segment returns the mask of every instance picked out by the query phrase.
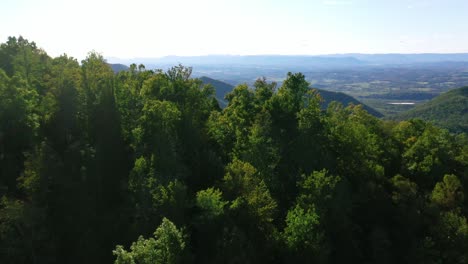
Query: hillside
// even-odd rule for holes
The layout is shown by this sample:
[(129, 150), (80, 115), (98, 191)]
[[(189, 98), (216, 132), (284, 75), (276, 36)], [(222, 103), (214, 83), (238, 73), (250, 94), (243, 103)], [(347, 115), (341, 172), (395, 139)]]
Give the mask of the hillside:
[(468, 86), (456, 89), (455, 89), (440, 95), (428, 102), (417, 106), (414, 108), (408, 111), (395, 116), (395, 119), (402, 120), (413, 118), (419, 118), (427, 121), (431, 121), (440, 126), (448, 129), (452, 132), (458, 133), (463, 132), (468, 133)]
[(218, 101), (221, 107), (223, 108), (227, 106), (227, 101), (224, 99), (225, 95), (234, 89), (234, 86), (224, 82), (217, 80), (205, 76), (198, 78), (205, 84), (211, 84), (215, 89), (215, 94)]
[(119, 63), (115, 64), (109, 63), (109, 65), (115, 73), (117, 73), (121, 71), (125, 71), (129, 69), (129, 67), (123, 64), (117, 64)]
[(371, 107), (367, 106), (367, 105), (362, 103), (353, 97), (340, 92), (336, 92), (319, 89), (316, 89), (324, 100), (323, 106), (321, 107), (326, 108), (330, 102), (335, 101), (339, 102), (345, 106), (349, 105), (350, 104), (359, 105), (359, 104), (363, 105), (363, 108), (372, 115), (376, 117), (383, 117), (383, 115), (379, 112)]

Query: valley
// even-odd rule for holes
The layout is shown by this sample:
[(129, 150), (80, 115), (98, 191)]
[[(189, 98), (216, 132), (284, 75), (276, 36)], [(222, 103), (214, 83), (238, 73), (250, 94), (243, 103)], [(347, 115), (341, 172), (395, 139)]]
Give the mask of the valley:
[[(468, 54), (415, 54), (404, 55), (398, 54), (367, 55), (363, 54), (347, 54), (340, 56), (336, 55), (322, 56), (211, 56), (189, 57), (169, 57), (157, 59), (147, 59), (121, 60), (114, 58), (109, 58), (109, 62), (130, 63), (145, 63), (149, 68), (165, 70), (174, 65), (180, 64), (193, 67), (193, 77), (209, 77), (235, 86), (244, 83), (251, 85), (260, 77), (264, 77), (271, 82), (275, 82), (280, 86), (285, 78), (288, 71), (304, 73), (306, 79), (313, 88), (345, 93), (374, 108), (386, 116), (391, 116), (406, 111), (417, 105), (425, 102), (444, 92), (468, 85)], [(395, 104), (400, 102), (413, 104)]]

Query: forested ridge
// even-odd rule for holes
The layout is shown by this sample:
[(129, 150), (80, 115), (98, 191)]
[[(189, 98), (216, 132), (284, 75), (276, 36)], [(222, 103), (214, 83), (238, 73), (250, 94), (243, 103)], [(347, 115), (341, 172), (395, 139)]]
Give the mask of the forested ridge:
[(360, 106), (331, 103), (325, 111), (320, 108), (321, 97), (308, 85), (302, 73), (289, 73), (280, 88), (264, 79), (257, 80), (253, 87), (239, 85), (225, 97), (228, 105), (223, 109), (219, 107), (213, 87), (191, 77), (191, 68), (178, 65), (166, 71), (148, 70), (142, 65), (131, 65), (128, 71), (114, 72), (100, 54), (91, 53), (81, 62), (65, 55), (53, 58), (27, 39), (11, 37), (0, 48), (0, 263), (468, 263), (468, 200), (463, 195), (468, 192), (468, 138), (466, 134), (452, 134), (429, 123), (415, 119), (398, 122), (381, 120), (369, 114)]
[(446, 128), (450, 131), (456, 133), (468, 133), (468, 86), (454, 89), (440, 95), (425, 103), (418, 105), (409, 111), (403, 112), (391, 118), (397, 120), (401, 120), (413, 118), (418, 118), (432, 122), (438, 126)]

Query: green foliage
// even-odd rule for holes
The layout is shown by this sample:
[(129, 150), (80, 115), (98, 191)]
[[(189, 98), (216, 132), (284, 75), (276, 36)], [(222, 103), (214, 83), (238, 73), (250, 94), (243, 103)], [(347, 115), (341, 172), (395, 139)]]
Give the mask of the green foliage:
[(305, 208), (316, 205), (321, 211), (326, 210), (328, 206), (328, 202), (332, 199), (335, 193), (335, 189), (340, 180), (340, 177), (332, 176), (328, 175), (327, 171), (323, 170), (321, 171), (315, 171), (308, 176), (303, 175), (302, 180), (299, 184), (300, 191), (297, 200), (298, 204)]
[(431, 200), (438, 205), (443, 208), (448, 209), (453, 209), (457, 208), (463, 204), (464, 197), (463, 187), (456, 175), (451, 174), (449, 175), (445, 175), (442, 182), (437, 183), (435, 186), (431, 196)]
[[(468, 202), (463, 196), (468, 187), (468, 137), (464, 134), (455, 135), (426, 122), (414, 119), (398, 122), (380, 120), (366, 112), (366, 107), (330, 102), (326, 110), (322, 109), (326, 96), (311, 89), (302, 73), (288, 73), (280, 88), (261, 77), (250, 87), (246, 84), (239, 85), (226, 95), (224, 109), (219, 108), (213, 86), (191, 77), (192, 68), (179, 65), (166, 70), (147, 70), (144, 65), (131, 64), (126, 70), (115, 73), (102, 55), (92, 52), (80, 63), (67, 55), (51, 58), (34, 43), (21, 38), (11, 38), (0, 46), (0, 217), (0, 263), (178, 263), (437, 263), (466, 263), (468, 240), (467, 222)], [(465, 90), (460, 88), (456, 97), (461, 99)], [(127, 250), (120, 245), (132, 245)]]
[(274, 140), (271, 131), (271, 119), (268, 112), (261, 112), (257, 117), (250, 129), (250, 132), (242, 149), (235, 150), (235, 155), (239, 158), (252, 164), (258, 171), (264, 181), (270, 188), (274, 188), (276, 184), (275, 169), (279, 161), (279, 151), (278, 146)]
[(283, 109), (287, 112), (291, 113), (298, 112), (304, 103), (304, 96), (309, 89), (309, 84), (306, 82), (305, 77), (302, 73), (294, 73), (288, 72), (286, 79), (281, 87), (278, 92), (278, 95), (280, 99), (280, 103)]
[(1, 263), (12, 263), (16, 262), (21, 263), (25, 263), (27, 259), (27, 254), (24, 253), (27, 250), (24, 239), (22, 236), (23, 229), (24, 205), (21, 201), (17, 201), (11, 200), (4, 196), (0, 200), (0, 259)]
[(432, 238), (433, 244), (429, 248), (438, 259), (444, 263), (465, 263), (468, 258), (466, 251), (458, 250), (459, 246), (461, 248), (468, 246), (468, 226), (466, 218), (458, 213), (450, 211), (451, 212), (444, 212), (439, 215), (438, 223), (431, 228)]
[(16, 186), (16, 178), (20, 175), (22, 168), (22, 164), (24, 161), (24, 152), (28, 150), (32, 147), (39, 125), (39, 116), (36, 110), (38, 103), (38, 93), (20, 76), (16, 75), (11, 78), (8, 77), (2, 69), (0, 69), (0, 160), (0, 183), (11, 192), (17, 191)]
[(257, 174), (257, 170), (250, 164), (235, 159), (232, 163), (227, 166), (227, 172), (223, 179), (223, 186), (227, 194), (233, 201), (231, 207), (233, 209), (239, 209), (245, 206), (249, 212), (258, 222), (263, 224), (271, 222), (276, 208), (276, 202), (271, 196), (268, 189), (263, 180), (260, 179)]
[(209, 188), (208, 189), (199, 191), (196, 196), (196, 205), (203, 210), (204, 214), (208, 218), (214, 218), (219, 216), (224, 213), (224, 207), (228, 203), (222, 200), (222, 193), (219, 189)]
[(418, 193), (418, 187), (415, 183), (410, 181), (410, 180), (400, 175), (397, 175), (392, 178), (391, 179), (390, 181), (394, 189), (395, 189), (392, 194), (392, 198), (393, 202), (398, 203), (411, 201), (411, 200), (415, 199)]
[(420, 185), (430, 186), (434, 184), (445, 174), (456, 172), (450, 169), (456, 168), (453, 166), (447, 166), (446, 164), (458, 163), (453, 159), (457, 156), (458, 148), (454, 146), (454, 142), (446, 130), (440, 129), (429, 124), (424, 127), (418, 129), (419, 131), (415, 133), (410, 131), (415, 128), (410, 127), (407, 128), (410, 134), (401, 139), (404, 146), (404, 151), (402, 155), (405, 171), (409, 175)]
[(146, 229), (152, 224), (154, 224), (154, 219), (159, 219), (163, 216), (168, 216), (178, 222), (182, 220), (186, 203), (186, 196), (187, 188), (184, 183), (176, 179), (172, 180), (160, 177), (156, 175), (150, 165), (154, 163), (154, 158), (148, 163), (142, 156), (135, 161), (135, 166), (130, 174), (129, 183), (129, 189), (133, 195), (133, 201), (136, 206), (136, 212), (140, 220), (139, 225)]
[(310, 208), (306, 210), (298, 206), (297, 206), (288, 211), (286, 218), (286, 225), (283, 234), (288, 249), (292, 251), (294, 258), (302, 259), (307, 261), (318, 260), (321, 254), (326, 254), (323, 251), (323, 237), (324, 235), (319, 226), (319, 217), (316, 213), (314, 208)]
[(130, 251), (126, 251), (122, 246), (117, 246), (113, 253), (116, 257), (115, 264), (132, 264), (136, 263), (147, 264), (159, 263), (164, 264), (171, 264), (182, 263), (184, 259), (184, 255), (186, 248), (185, 238), (183, 232), (176, 227), (171, 221), (164, 217), (161, 224), (156, 230), (153, 237), (146, 239), (140, 236), (137, 241), (131, 244)]
[(255, 98), (258, 106), (262, 107), (271, 99), (274, 94), (275, 93), (277, 84), (275, 82), (269, 83), (267, 82), (266, 78), (262, 77), (264, 78), (257, 79), (254, 84), (255, 90)]

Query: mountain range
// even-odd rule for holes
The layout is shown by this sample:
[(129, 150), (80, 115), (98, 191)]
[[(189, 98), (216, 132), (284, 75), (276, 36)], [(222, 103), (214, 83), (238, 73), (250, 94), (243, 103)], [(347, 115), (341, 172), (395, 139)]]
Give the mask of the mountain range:
[(123, 59), (112, 57), (107, 58), (110, 62), (123, 64), (142, 63), (148, 66), (162, 66), (182, 64), (194, 66), (205, 65), (218, 65), (271, 66), (283, 66), (292, 67), (296, 66), (309, 67), (322, 67), (326, 68), (335, 67), (348, 67), (386, 65), (400, 65), (423, 64), (437, 63), (458, 62), (468, 62), (468, 53), (448, 53), (403, 54), (367, 54), (352, 53), (348, 54), (312, 55), (215, 55), (193, 56), (168, 56), (157, 58), (143, 58)]

